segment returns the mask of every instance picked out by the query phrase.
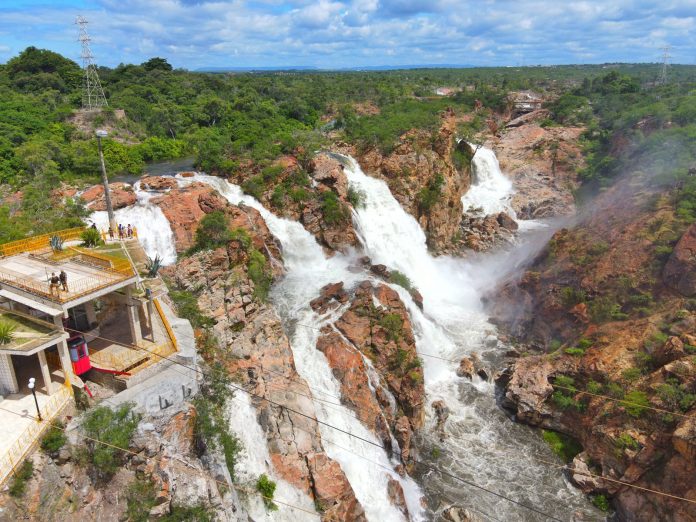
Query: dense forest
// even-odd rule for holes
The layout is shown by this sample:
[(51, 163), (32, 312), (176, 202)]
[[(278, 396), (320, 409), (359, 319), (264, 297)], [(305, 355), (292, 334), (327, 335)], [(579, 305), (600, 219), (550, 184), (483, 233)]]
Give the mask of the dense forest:
[[(623, 65), (505, 68), (432, 69), (374, 72), (276, 72), (233, 74), (196, 73), (174, 69), (163, 58), (153, 58), (142, 64), (98, 69), (110, 107), (97, 115), (90, 124), (109, 128), (110, 136), (105, 142), (105, 159), (110, 175), (143, 173), (149, 162), (194, 156), (197, 167), (210, 173), (256, 175), (282, 154), (307, 155), (334, 140), (343, 140), (363, 148), (378, 147), (387, 152), (401, 134), (412, 128), (435, 128), (439, 112), (448, 106), (459, 112), (471, 112), (477, 99), (485, 109), (460, 132), (467, 138), (484, 129), (485, 118), (505, 113), (509, 91), (532, 89), (549, 94), (551, 115), (544, 125), (586, 124), (585, 145), (589, 166), (580, 174), (589, 192), (599, 190), (613, 178), (637, 162), (659, 173), (654, 182), (681, 184), (676, 200), (682, 218), (694, 221), (696, 178), (688, 174), (696, 159), (692, 144), (696, 134), (696, 67), (672, 66), (668, 85), (657, 84), (657, 65)], [(54, 205), (49, 194), (63, 183), (79, 185), (98, 179), (97, 141), (74, 117), (81, 103), (82, 74), (79, 65), (53, 52), (30, 47), (0, 67), (0, 175), (5, 203), (0, 208), (0, 242), (74, 224), (85, 214), (80, 204)], [(435, 96), (436, 87), (452, 87), (457, 93), (449, 97)], [(19, 209), (9, 196), (16, 190), (23, 191)]]

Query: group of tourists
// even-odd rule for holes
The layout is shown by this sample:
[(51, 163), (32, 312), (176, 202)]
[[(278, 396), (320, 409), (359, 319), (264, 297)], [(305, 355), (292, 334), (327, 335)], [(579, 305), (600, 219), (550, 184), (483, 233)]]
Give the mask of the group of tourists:
[[(134, 236), (134, 228), (129, 224), (125, 226), (119, 223), (117, 232), (118, 234), (119, 240), (128, 239), (132, 239)], [(112, 227), (110, 225), (108, 229), (109, 238), (112, 240), (114, 239), (115, 233)]]
[(51, 296), (55, 295), (60, 296), (60, 291), (68, 292), (69, 291), (68, 287), (67, 274), (64, 270), (61, 270), (58, 276), (53, 271), (49, 280), (49, 290)]

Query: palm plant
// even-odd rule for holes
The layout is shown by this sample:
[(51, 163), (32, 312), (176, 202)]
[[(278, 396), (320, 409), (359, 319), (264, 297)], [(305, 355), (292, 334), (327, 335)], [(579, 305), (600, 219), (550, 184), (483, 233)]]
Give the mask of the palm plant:
[(6, 321), (0, 321), (0, 345), (10, 344), (14, 337), (14, 333), (16, 326)]
[(59, 236), (57, 235), (52, 235), (49, 241), (51, 249), (55, 252), (59, 252), (63, 251), (64, 240)]
[(154, 259), (150, 258), (149, 255), (145, 265), (147, 272), (147, 276), (152, 278), (156, 277), (158, 272), (162, 265), (162, 258), (157, 254)]

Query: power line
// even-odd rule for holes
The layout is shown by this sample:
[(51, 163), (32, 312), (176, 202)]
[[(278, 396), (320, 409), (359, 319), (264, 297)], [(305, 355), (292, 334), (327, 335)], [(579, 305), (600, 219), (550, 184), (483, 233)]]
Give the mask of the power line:
[(98, 75), (90, 45), (91, 39), (87, 31), (88, 20), (81, 15), (76, 18), (75, 24), (79, 26), (79, 35), (78, 39), (81, 43), (81, 55), (84, 73), (84, 80), (82, 100), (82, 108), (88, 110), (98, 109), (108, 105)]
[[(313, 421), (361, 441), (381, 449), (386, 452), (389, 450), (382, 445), (349, 432), (343, 429), (277, 402), (249, 391), (228, 381), (228, 386), (245, 393), (260, 400), (264, 401)], [(586, 472), (573, 471), (577, 474), (594, 477), (603, 480), (607, 480), (621, 485), (696, 504), (696, 500), (692, 500), (656, 490), (639, 486), (626, 482)], [(138, 349), (178, 365), (207, 377), (206, 373), (197, 368), (188, 366), (181, 362), (138, 346), (121, 343), (100, 337), (102, 339)], [(413, 463), (419, 464), (476, 488), (488, 491), (487, 489), (474, 483), (470, 483), (464, 479), (428, 463), (412, 458)], [(533, 511), (556, 520), (553, 516), (497, 493), (490, 490), (490, 493)], [(552, 463), (553, 466), (568, 469), (565, 465), (561, 466)]]

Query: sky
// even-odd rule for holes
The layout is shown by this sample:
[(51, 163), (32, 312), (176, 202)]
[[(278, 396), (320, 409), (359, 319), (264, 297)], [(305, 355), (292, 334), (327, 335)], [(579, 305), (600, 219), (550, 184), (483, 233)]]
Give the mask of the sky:
[(81, 15), (88, 19), (93, 54), (98, 65), (115, 66), (121, 63), (141, 63), (154, 56), (164, 57), (176, 68), (310, 66), (332, 68), (391, 65), (471, 64), (480, 66), (623, 62), (655, 62), (661, 60), (661, 47), (670, 46), (671, 63), (696, 64), (696, 0), (584, 0), (477, 0), (249, 0), (0, 0), (0, 64), (30, 45), (53, 50), (79, 62), (80, 54), (75, 17)]

